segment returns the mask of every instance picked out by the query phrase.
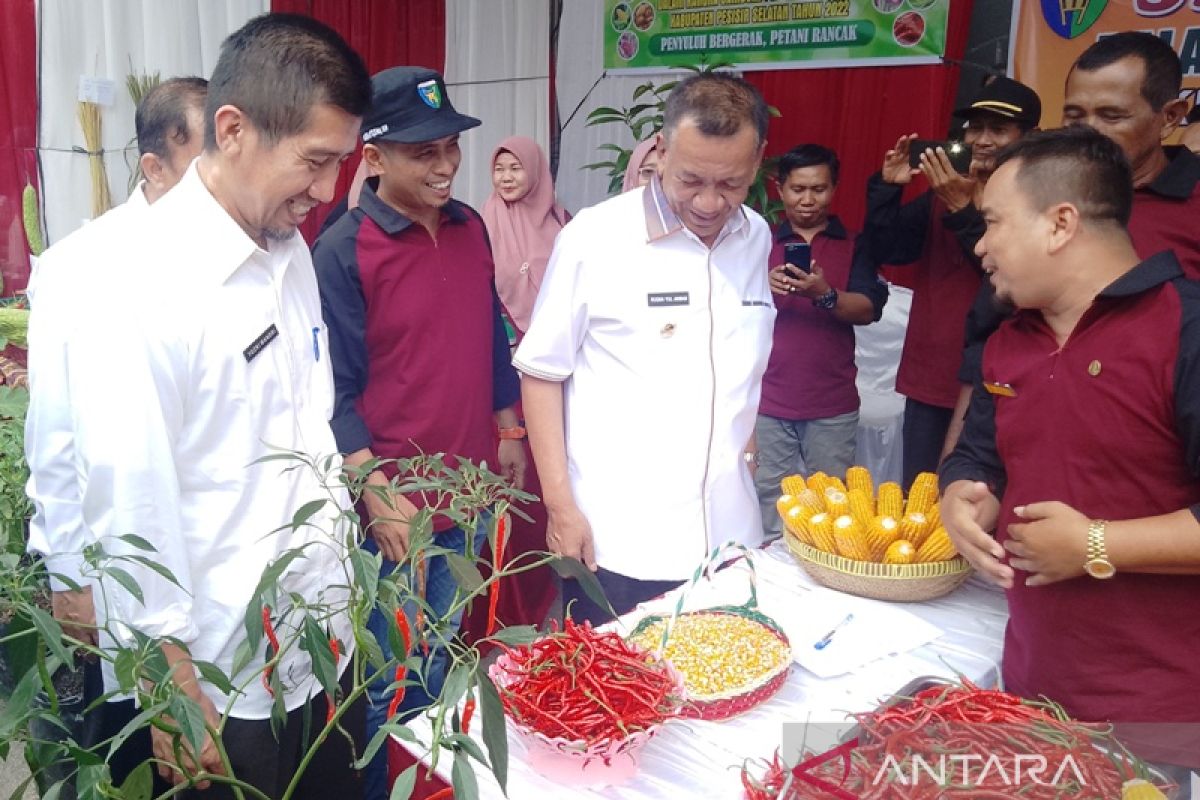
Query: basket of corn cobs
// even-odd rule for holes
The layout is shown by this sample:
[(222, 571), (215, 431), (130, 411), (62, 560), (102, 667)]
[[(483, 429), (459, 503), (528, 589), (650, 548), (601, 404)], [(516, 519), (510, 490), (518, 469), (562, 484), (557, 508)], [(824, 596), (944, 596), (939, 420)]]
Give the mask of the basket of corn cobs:
[[(683, 596), (674, 615), (651, 614), (640, 621), (628, 638), (643, 648), (659, 650), (682, 677), (685, 693), (681, 716), (709, 720), (723, 720), (739, 715), (766, 701), (778, 691), (786, 681), (792, 659), (790, 644), (786, 635), (776, 622), (758, 610), (753, 562), (748, 558), (743, 562), (750, 570), (750, 598), (745, 604), (713, 607), (696, 611), (682, 612)], [(723, 548), (718, 548), (709, 562), (715, 563)]]
[(856, 466), (848, 469), (845, 481), (819, 471), (807, 477), (795, 475), (784, 478), (777, 508), (785, 526), (787, 546), (811, 578), (824, 586), (860, 596), (891, 601), (923, 601), (947, 594), (963, 583), (972, 572), (969, 563), (958, 554), (940, 520), (936, 474), (922, 472), (914, 481), (906, 500), (899, 483), (884, 482), (875, 490), (873, 478), (867, 468)]
[(511, 648), (501, 645), (502, 653), (488, 670), (505, 712), (526, 748), (529, 766), (548, 778), (564, 785), (589, 786), (620, 784), (637, 772), (639, 751), (667, 720), (678, 716), (684, 692), (680, 675), (662, 657), (621, 638), (617, 633), (596, 631), (589, 623), (577, 624), (568, 617), (561, 631), (554, 622), (550, 633), (528, 645)]

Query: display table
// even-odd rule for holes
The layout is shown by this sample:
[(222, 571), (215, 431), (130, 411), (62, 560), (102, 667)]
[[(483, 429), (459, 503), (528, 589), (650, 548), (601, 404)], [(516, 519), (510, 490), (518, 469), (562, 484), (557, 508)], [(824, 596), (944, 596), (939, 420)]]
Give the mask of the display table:
[[(910, 651), (883, 657), (837, 677), (822, 679), (794, 663), (787, 682), (777, 695), (743, 716), (717, 723), (690, 720), (670, 723), (643, 749), (639, 774), (621, 786), (590, 789), (571, 789), (545, 780), (525, 766), (523, 744), (509, 730), (508, 798), (608, 797), (617, 798), (742, 797), (739, 768), (747, 758), (768, 758), (781, 744), (782, 722), (820, 722), (825, 732), (836, 722), (849, 729), (848, 712), (869, 710), (917, 676), (965, 677), (984, 686), (996, 683), (1008, 608), (1002, 591), (974, 579), (944, 598), (922, 603), (896, 605), (941, 629), (941, 637)], [(751, 554), (756, 566), (759, 603), (765, 612), (786, 608), (789, 618), (801, 613), (816, 600), (829, 597), (799, 567), (781, 542)], [(676, 602), (673, 593), (636, 610), (621, 621), (630, 628), (648, 611), (669, 612)], [(504, 798), (490, 772), (475, 762), (481, 797), (495, 800)], [(447, 752), (439, 761), (436, 775), (444, 781), (419, 781), (418, 798), (431, 786), (448, 786), (452, 759)], [(415, 745), (391, 741), (393, 767), (413, 763)], [(429, 742), (429, 722), (422, 718), (409, 723), (419, 742)], [(730, 575), (725, 582), (740, 580), (745, 594), (746, 578)], [(477, 724), (471, 733), (483, 747)], [(794, 649), (811, 643), (793, 642)]]

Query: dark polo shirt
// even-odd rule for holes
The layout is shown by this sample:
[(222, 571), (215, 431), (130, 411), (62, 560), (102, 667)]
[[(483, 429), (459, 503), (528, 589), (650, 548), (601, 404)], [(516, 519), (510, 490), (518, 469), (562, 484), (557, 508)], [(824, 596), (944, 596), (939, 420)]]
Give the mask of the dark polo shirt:
[[(495, 466), (497, 446), (493, 412), (516, 403), (520, 388), (511, 360), (494, 282), (494, 266), (483, 221), (471, 207), (453, 200), (443, 209), (436, 242), (428, 232), (379, 199), (370, 181), (364, 186), (358, 207), (341, 216), (317, 241), (312, 252), (329, 336), (336, 397), (332, 426), (339, 449), (348, 454), (369, 446), (376, 456), (387, 460), (437, 452)], [(448, 521), (439, 519), (434, 527), (448, 527)]]
[[(958, 479), (985, 480), (1002, 500), (996, 538), (1005, 541), (1014, 507), (1040, 501), (1060, 500), (1092, 519), (1122, 520), (1162, 515), (1190, 507), (1200, 520), (1200, 284), (1184, 279), (1175, 256), (1163, 252), (1144, 261), (1103, 290), (1061, 348), (1039, 312), (1020, 311), (988, 340), (982, 365), (985, 382), (1010, 386), (1015, 396), (991, 395), (980, 383), (972, 400), (961, 441), (939, 470), (943, 487)], [(1086, 576), (1038, 587), (1026, 587), (1020, 570), (1008, 595), (1010, 611), (1003, 658), (1004, 680), (1008, 689), (1026, 697), (1046, 695), (1080, 720), (1125, 723), (1200, 723), (1200, 575), (1157, 575), (1120, 572), (1107, 582)], [(1128, 728), (1119, 732), (1136, 753), (1151, 760), (1200, 768), (1199, 725), (1169, 730)]]
[[(1128, 229), (1136, 251), (1143, 259), (1165, 250), (1173, 250), (1187, 277), (1200, 280), (1200, 157), (1183, 147), (1166, 148), (1171, 158), (1166, 169), (1151, 183), (1136, 190)], [(990, 281), (984, 280), (968, 315), (964, 333), (964, 348), (959, 375), (960, 383), (973, 384), (978, 380), (983, 347), (988, 337), (1008, 315), (1008, 310), (996, 307), (995, 293)]]
[[(763, 380), (759, 413), (786, 420), (809, 420), (824, 419), (856, 411), (859, 407), (856, 379), (854, 326), (836, 319), (832, 311), (815, 307), (809, 298), (794, 294), (773, 296), (777, 312), (774, 328), (772, 351)], [(887, 284), (877, 278), (877, 267), (865, 237), (851, 235), (836, 216), (831, 216), (824, 231), (817, 234), (812, 241), (812, 259), (822, 270), (829, 285), (839, 291), (864, 294), (873, 303), (875, 321), (879, 319), (888, 297)], [(803, 241), (786, 222), (776, 229), (767, 268), (784, 264), (784, 244)]]
[(896, 380), (896, 390), (910, 399), (942, 408), (954, 408), (959, 390), (957, 374), (962, 356), (962, 326), (983, 278), (980, 263), (973, 250), (985, 228), (980, 212), (972, 204), (952, 214), (930, 190), (901, 206), (903, 186), (887, 184), (877, 172), (868, 180), (866, 230), (873, 250), (881, 263), (908, 264), (913, 273), (913, 297), (904, 346)]

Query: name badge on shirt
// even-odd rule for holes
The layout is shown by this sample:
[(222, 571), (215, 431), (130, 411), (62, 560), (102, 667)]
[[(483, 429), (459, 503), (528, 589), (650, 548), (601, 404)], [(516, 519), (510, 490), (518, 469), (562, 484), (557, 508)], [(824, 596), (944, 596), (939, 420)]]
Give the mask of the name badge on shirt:
[(663, 293), (650, 293), (647, 295), (649, 307), (660, 307), (683, 306), (689, 305), (690, 301), (690, 294), (687, 292), (667, 292)]
[(1016, 392), (1010, 384), (1002, 383), (984, 382), (984, 387), (988, 393), (996, 396), (1000, 396), (1012, 398), (1017, 396)]
[(742, 306), (747, 307), (771, 307), (773, 303), (759, 300), (742, 300)]
[(271, 324), (266, 330), (257, 337), (243, 352), (245, 358), (247, 362), (251, 361), (262, 352), (265, 347), (278, 337), (279, 333), (275, 324)]

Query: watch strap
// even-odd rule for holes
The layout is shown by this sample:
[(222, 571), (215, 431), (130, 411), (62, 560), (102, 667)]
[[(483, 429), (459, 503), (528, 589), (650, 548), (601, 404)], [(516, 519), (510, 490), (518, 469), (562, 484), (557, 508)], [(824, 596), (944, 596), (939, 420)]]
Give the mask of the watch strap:
[(502, 440), (517, 440), (524, 439), (527, 433), (525, 428), (520, 425), (515, 427), (498, 429), (498, 437)]

